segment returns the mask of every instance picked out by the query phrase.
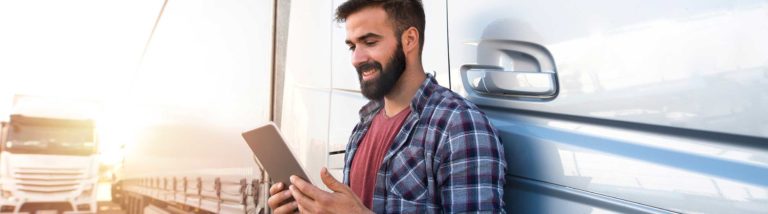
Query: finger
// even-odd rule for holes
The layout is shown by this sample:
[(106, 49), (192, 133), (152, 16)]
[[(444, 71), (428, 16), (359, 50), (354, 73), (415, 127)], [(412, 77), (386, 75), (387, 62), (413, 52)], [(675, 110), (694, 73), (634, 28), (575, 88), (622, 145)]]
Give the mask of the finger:
[(269, 191), (270, 193), (270, 195), (274, 195), (274, 194), (279, 192), (284, 189), (284, 184), (281, 182), (279, 182), (271, 186)]
[(313, 213), (310, 211), (308, 211), (308, 209), (300, 204), (301, 203), (297, 203), (297, 208), (298, 212), (296, 212), (300, 214), (303, 213)]
[(268, 205), (269, 207), (274, 209), (280, 206), (291, 199), (292, 195), (291, 191), (285, 190), (272, 195), (268, 199)]
[(305, 181), (297, 176), (291, 176), (290, 179), (292, 184), (302, 193), (308, 197), (314, 199), (318, 199), (325, 196), (329, 195), (329, 193), (324, 191)]
[(292, 193), (293, 197), (297, 203), (299, 209), (302, 213), (306, 213), (305, 212), (309, 213), (313, 212), (314, 208), (314, 200), (313, 200), (300, 191), (297, 186), (293, 185), (292, 184), (289, 188), (291, 193)]
[(290, 213), (294, 213), (298, 208), (298, 204), (294, 201), (295, 202), (288, 203), (284, 205), (277, 208), (278, 209), (273, 209), (273, 213), (277, 214)]
[(347, 192), (348, 187), (336, 179), (328, 172), (327, 168), (323, 167), (321, 170), (321, 179), (323, 182), (327, 187), (335, 192)]

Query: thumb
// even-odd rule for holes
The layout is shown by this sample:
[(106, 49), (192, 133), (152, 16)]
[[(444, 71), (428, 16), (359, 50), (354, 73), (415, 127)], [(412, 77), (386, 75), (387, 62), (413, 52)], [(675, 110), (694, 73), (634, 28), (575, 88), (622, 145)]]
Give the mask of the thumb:
[(334, 178), (328, 171), (324, 166), (321, 170), (321, 179), (326, 186), (331, 190), (335, 192), (346, 192), (348, 191), (348, 187)]

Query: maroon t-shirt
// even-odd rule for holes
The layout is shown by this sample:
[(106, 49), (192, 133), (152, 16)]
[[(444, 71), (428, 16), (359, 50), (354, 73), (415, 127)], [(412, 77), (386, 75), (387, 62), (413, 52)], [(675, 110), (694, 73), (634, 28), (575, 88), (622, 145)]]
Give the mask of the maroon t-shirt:
[(410, 112), (409, 107), (392, 117), (387, 117), (383, 108), (379, 113), (375, 116), (367, 132), (361, 141), (351, 163), (350, 174), (350, 189), (359, 196), (366, 207), (371, 208), (372, 204), (372, 199), (376, 181), (376, 176), (385, 155), (388, 151), (393, 141)]

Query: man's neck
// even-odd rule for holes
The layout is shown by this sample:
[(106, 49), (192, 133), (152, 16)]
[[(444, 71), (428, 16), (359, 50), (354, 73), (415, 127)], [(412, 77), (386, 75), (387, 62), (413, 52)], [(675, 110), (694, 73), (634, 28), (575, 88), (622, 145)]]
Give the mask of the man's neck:
[(396, 114), (409, 107), (414, 95), (426, 78), (423, 68), (420, 66), (412, 66), (417, 69), (411, 70), (406, 69), (403, 73), (393, 89), (384, 98), (384, 109), (387, 116), (391, 117), (396, 115)]

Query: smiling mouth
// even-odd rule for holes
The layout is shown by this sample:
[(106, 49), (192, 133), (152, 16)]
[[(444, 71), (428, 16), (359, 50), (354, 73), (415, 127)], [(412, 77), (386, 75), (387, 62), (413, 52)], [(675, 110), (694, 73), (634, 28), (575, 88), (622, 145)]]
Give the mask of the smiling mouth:
[(376, 73), (377, 73), (379, 72), (375, 69), (369, 69), (369, 70), (362, 72), (362, 75), (363, 79), (369, 79), (373, 77)]

